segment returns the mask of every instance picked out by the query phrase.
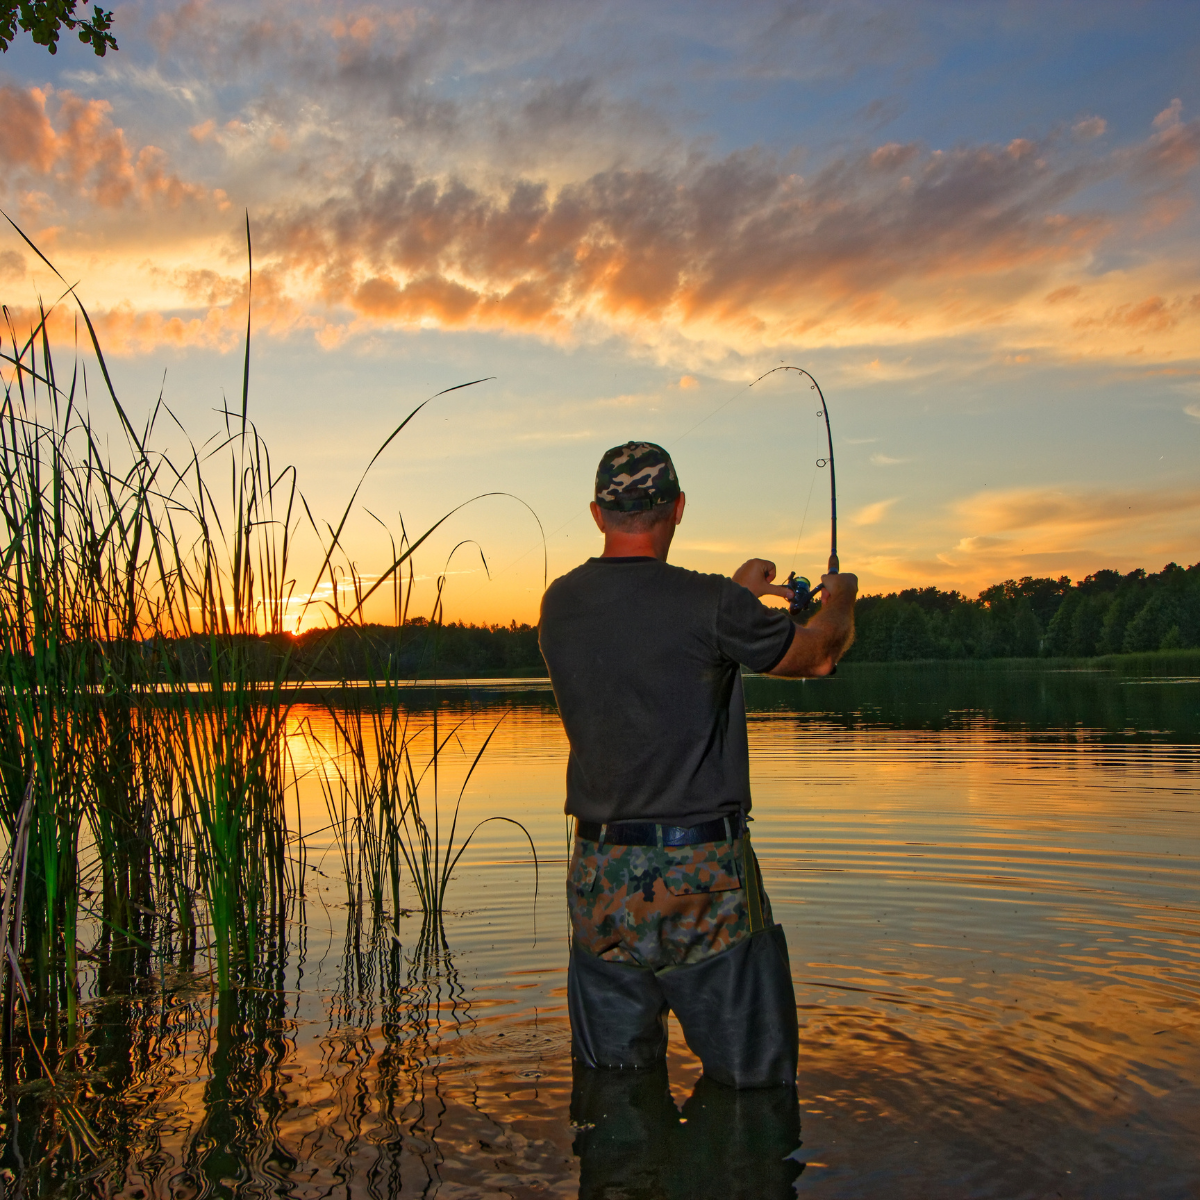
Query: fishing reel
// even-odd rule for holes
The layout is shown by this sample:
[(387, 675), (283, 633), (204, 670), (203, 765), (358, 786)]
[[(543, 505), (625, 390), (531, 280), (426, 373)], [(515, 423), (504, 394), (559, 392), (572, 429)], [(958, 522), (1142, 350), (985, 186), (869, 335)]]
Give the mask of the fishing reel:
[(812, 588), (810, 581), (807, 577), (799, 576), (793, 570), (783, 585), (792, 592), (792, 597), (789, 607), (789, 611), (793, 616), (801, 614), (809, 608), (814, 597), (825, 588), (823, 584), (818, 584), (816, 588)]

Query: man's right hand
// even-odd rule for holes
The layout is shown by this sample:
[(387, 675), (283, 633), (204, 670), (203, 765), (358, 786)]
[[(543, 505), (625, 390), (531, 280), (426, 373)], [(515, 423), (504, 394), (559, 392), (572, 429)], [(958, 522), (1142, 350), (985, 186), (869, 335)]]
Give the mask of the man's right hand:
[(858, 579), (854, 573), (842, 573), (826, 574), (821, 577), (821, 581), (825, 594), (822, 604), (828, 603), (843, 606), (853, 606), (858, 591)]
[(769, 560), (754, 558), (745, 562), (732, 574), (733, 581), (750, 590), (755, 596), (774, 595), (790, 600), (791, 596), (790, 589), (772, 582), (776, 575), (776, 565)]
[(820, 579), (825, 590), (820, 607), (807, 623), (796, 628), (792, 643), (784, 657), (768, 674), (785, 677), (813, 677), (828, 675), (853, 641), (854, 633), (853, 610), (858, 588), (858, 579), (854, 573), (828, 573)]

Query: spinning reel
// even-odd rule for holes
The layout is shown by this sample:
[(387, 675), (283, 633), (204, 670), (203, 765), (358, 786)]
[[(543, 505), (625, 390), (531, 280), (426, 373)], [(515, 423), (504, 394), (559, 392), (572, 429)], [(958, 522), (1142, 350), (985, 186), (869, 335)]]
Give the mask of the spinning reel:
[(794, 616), (804, 612), (809, 608), (814, 597), (824, 589), (824, 584), (819, 584), (813, 589), (808, 578), (792, 571), (784, 583), (785, 587), (792, 591), (792, 598), (789, 605), (789, 611)]

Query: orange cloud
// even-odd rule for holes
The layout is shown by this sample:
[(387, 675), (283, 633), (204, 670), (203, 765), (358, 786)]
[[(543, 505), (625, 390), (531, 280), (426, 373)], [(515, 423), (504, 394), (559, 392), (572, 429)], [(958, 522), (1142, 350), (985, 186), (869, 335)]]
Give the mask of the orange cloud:
[(1200, 509), (1200, 489), (1123, 491), (1119, 490), (1064, 490), (1045, 488), (1023, 488), (994, 492), (982, 492), (961, 502), (957, 509), (962, 517), (991, 534), (1041, 531), (1061, 535), (1077, 536), (1141, 523), (1149, 519), (1173, 517)]
[[(207, 189), (184, 181), (168, 169), (165, 152), (147, 144), (135, 154), (127, 143), (123, 130), (111, 124), (111, 106), (106, 100), (84, 99), (67, 90), (52, 94), (50, 90), (4, 87), (0, 89), (0, 151), (10, 166), (25, 168), (47, 184), (69, 194), (79, 195), (102, 208), (117, 209), (133, 198), (146, 204), (161, 199), (168, 208), (176, 208), (185, 200), (205, 200)], [(46, 107), (52, 96), (56, 103), (55, 118), (52, 122)]]
[(1171, 176), (1177, 176), (1190, 171), (1200, 162), (1200, 122), (1193, 120), (1185, 123), (1182, 118), (1182, 103), (1177, 99), (1154, 118), (1153, 127), (1156, 131), (1142, 152), (1142, 167), (1147, 173)]
[(623, 326), (666, 323), (699, 333), (718, 327), (762, 340), (819, 340), (869, 326), (900, 330), (933, 314), (943, 329), (975, 325), (997, 315), (1008, 280), (1083, 259), (1108, 229), (1095, 215), (1058, 212), (1064, 194), (1084, 180), (1048, 165), (1044, 149), (1022, 138), (1004, 147), (931, 152), (895, 144), (832, 164), (809, 181), (793, 176), (762, 154), (742, 153), (680, 171), (615, 169), (557, 189), (521, 180), (505, 193), (488, 194), (461, 181), (419, 178), (410, 166), (378, 160), (340, 195), (267, 213), (259, 218), (258, 246), (329, 305), (345, 305), (370, 318), (396, 322), (562, 329), (596, 317)]
[(58, 154), (58, 138), (45, 112), (46, 94), (39, 88), (24, 90), (6, 86), (0, 89), (0, 153), (8, 164), (18, 166), (29, 166), (41, 174), (49, 171)]
[[(327, 346), (374, 325), (512, 330), (556, 338), (622, 333), (648, 344), (688, 342), (697, 363), (730, 347), (896, 344), (984, 331), (1006, 362), (1058, 355), (1141, 353), (1159, 361), (1199, 344), (1200, 304), (1184, 263), (1151, 277), (1146, 265), (1091, 275), (1100, 242), (1154, 213), (1158, 227), (1177, 218), (1188, 198), (1180, 182), (1200, 153), (1200, 122), (1184, 122), (1180, 104), (1161, 112), (1148, 138), (1135, 149), (1100, 155), (1069, 138), (933, 150), (915, 143), (891, 143), (836, 159), (806, 178), (761, 151), (742, 151), (718, 160), (695, 156), (682, 166), (614, 168), (559, 185), (519, 178), (503, 187), (421, 172), (389, 151), (354, 170), (305, 177), (302, 187), (253, 214), (256, 258), (271, 281), (263, 302), (269, 331), (311, 330)], [(157, 147), (130, 148), (103, 101), (10, 88), (0, 92), (0, 142), (36, 185), (22, 195), (22, 213), (38, 211), (35, 226), (61, 222), (63, 188), (98, 206), (171, 210), (204, 203), (217, 213), (231, 207), (227, 195), (183, 179)], [(228, 304), (238, 289), (216, 282), (226, 247), (212, 244), (189, 273), (176, 273), (180, 308)], [(1118, 217), (1081, 209), (1075, 198), (1096, 181), (1119, 174), (1149, 182), (1133, 215)], [(236, 136), (266, 155), (272, 127), (233, 120), (222, 130), (209, 120), (191, 129), (197, 141)], [(167, 330), (173, 305), (154, 296)], [(338, 37), (358, 45), (349, 26)]]

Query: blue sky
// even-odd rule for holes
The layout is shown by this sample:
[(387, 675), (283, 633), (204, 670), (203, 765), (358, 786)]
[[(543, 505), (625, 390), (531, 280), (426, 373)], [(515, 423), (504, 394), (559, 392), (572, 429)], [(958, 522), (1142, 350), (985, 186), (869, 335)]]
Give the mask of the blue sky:
[[(698, 569), (729, 572), (752, 553), (816, 574), (825, 554), (826, 477), (813, 466), (822, 433), (809, 395), (780, 375), (745, 393), (745, 384), (784, 361), (813, 371), (828, 395), (838, 453), (842, 559), (870, 591), (934, 583), (972, 593), (1004, 577), (1127, 569), (1200, 559), (1200, 271), (1195, 204), (1200, 143), (1200, 8), (1179, 4), (550, 4), (496, 1), (473, 4), (130, 4), (116, 8), (119, 51), (100, 61), (66, 41), (56, 57), (20, 42), (0, 62), (1, 203), (73, 282), (97, 319), (126, 407), (142, 412), (163, 392), (196, 438), (214, 433), (222, 393), (238, 391), (246, 299), (242, 222), (249, 211), (256, 257), (252, 407), (277, 459), (294, 462), (313, 510), (336, 516), (378, 443), (427, 394), (482, 375), (496, 379), (431, 404), (375, 468), (362, 495), (370, 511), (417, 530), (478, 492), (513, 491), (534, 508), (548, 533), (551, 576), (596, 550), (586, 506), (599, 453), (628, 437), (654, 437), (674, 452), (690, 504), (673, 559)], [(451, 547), (466, 537), (483, 546), (493, 577), (460, 550), (445, 596), (448, 617), (533, 620), (543, 579), (536, 525), (521, 505), (496, 497), (468, 507), (433, 538), (419, 565), (423, 605)], [(21, 321), (54, 282), (15, 234), (0, 239), (0, 292)], [(386, 541), (365, 511), (351, 521), (353, 559), (366, 574), (386, 564)]]

